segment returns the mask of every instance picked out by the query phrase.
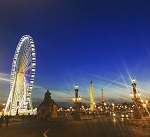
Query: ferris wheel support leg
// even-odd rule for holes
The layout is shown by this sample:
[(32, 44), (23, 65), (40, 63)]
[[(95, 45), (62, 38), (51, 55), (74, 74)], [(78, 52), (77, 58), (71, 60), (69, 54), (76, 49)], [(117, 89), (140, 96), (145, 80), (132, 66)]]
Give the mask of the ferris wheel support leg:
[(31, 97), (30, 99), (30, 107), (31, 113), (33, 116), (33, 107)]

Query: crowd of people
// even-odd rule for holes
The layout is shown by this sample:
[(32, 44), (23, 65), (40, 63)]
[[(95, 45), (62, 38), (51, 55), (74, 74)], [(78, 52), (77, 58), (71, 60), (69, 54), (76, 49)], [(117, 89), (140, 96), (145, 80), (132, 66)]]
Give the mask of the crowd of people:
[[(28, 122), (32, 121), (33, 118), (35, 121), (36, 118), (37, 117), (29, 114), (27, 115), (25, 115), (17, 116), (17, 119), (19, 119), (23, 122), (22, 123), (29, 121)], [(8, 127), (11, 116), (7, 115), (4, 116), (3, 114), (0, 118), (0, 127), (1, 129), (4, 124), (7, 126), (5, 127)]]

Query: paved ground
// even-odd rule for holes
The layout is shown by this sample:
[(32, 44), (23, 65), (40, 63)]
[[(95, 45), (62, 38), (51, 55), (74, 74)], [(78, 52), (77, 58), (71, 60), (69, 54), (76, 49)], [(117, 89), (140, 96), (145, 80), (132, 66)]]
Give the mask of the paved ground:
[(65, 120), (64, 118), (62, 121), (53, 121), (47, 122), (43, 121), (43, 122), (34, 120), (30, 121), (26, 120), (22, 123), (21, 119), (17, 120), (11, 120), (9, 125), (7, 128), (4, 124), (3, 126), (0, 130), (0, 137), (44, 137), (71, 137), (85, 137), (83, 136), (90, 137), (140, 137), (150, 137), (150, 128), (145, 128), (138, 126), (134, 125), (130, 126), (127, 122), (120, 120), (122, 119), (109, 118), (111, 117), (107, 118), (101, 117), (103, 118), (98, 118), (93, 119), (93, 117), (82, 117), (82, 121), (74, 121), (69, 118)]
[(49, 132), (47, 132), (47, 136), (50, 137), (71, 137), (109, 137), (150, 137), (150, 129), (148, 128), (143, 128), (132, 126), (127, 125), (126, 122), (121, 121), (114, 118), (103, 118), (99, 119), (88, 119), (80, 121), (72, 121), (68, 123), (63, 124), (55, 127), (56, 128), (51, 128)]
[(48, 129), (49, 129), (49, 128), (64, 122), (65, 121), (64, 119), (52, 121), (48, 122), (50, 121), (39, 121), (32, 119), (33, 120), (29, 121), (28, 117), (25, 117), (24, 121), (23, 122), (21, 117), (13, 118), (15, 117), (11, 118), (10, 117), (10, 121), (8, 127), (6, 127), (5, 122), (2, 127), (1, 129), (0, 127), (0, 137), (13, 137), (11, 136), (16, 137), (43, 137), (43, 133)]
[(21, 122), (9, 124), (9, 125), (7, 128), (4, 124), (3, 126), (0, 130), (0, 137), (43, 137), (43, 133), (48, 129), (51, 127), (52, 127), (59, 124), (59, 123), (63, 123), (61, 122), (56, 122), (58, 121), (52, 122), (46, 122), (34, 121), (30, 121), (32, 122), (27, 122), (23, 123)]

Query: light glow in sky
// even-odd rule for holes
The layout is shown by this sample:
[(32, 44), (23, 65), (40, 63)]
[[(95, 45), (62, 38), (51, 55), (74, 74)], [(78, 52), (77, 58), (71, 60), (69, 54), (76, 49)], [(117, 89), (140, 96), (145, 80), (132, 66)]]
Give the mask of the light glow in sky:
[(149, 1), (137, 1), (127, 0), (123, 1), (117, 0), (95, 0), (91, 2), (91, 0), (67, 0), (63, 1), (59, 0), (47, 0), (43, 1), (37, 0), (28, 2), (24, 0), (15, 0), (12, 2), (0, 1), (0, 16), (1, 20), (0, 25), (0, 97), (0, 103), (5, 103), (9, 93), (9, 81), (12, 62), (16, 47), (20, 39), (24, 35), (29, 35), (34, 39), (36, 54), (36, 65), (35, 82), (32, 94), (33, 101), (37, 102), (43, 100), (46, 90), (49, 89), (52, 94), (52, 98), (56, 101), (71, 102), (74, 95), (74, 87), (77, 82), (79, 89), (79, 94), (83, 100), (89, 102), (89, 91), (90, 81), (93, 80), (95, 99), (98, 103), (101, 99), (101, 90), (103, 87), (105, 98), (108, 102), (127, 101), (131, 101), (130, 96), (130, 92), (132, 91), (131, 78), (135, 77), (138, 89), (141, 93), (143, 99), (150, 99), (150, 40), (150, 14)]

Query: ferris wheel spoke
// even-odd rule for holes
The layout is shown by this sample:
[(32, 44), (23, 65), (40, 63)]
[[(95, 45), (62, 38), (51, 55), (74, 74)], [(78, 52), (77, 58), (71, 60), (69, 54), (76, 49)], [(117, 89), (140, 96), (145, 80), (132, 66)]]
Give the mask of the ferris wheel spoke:
[(28, 66), (29, 61), (30, 62), (25, 56), (22, 60), (22, 64), (20, 68), (22, 69), (20, 70), (24, 72), (25, 71), (27, 66)]
[(28, 66), (27, 65), (26, 71), (30, 70), (32, 67), (32, 65)]

